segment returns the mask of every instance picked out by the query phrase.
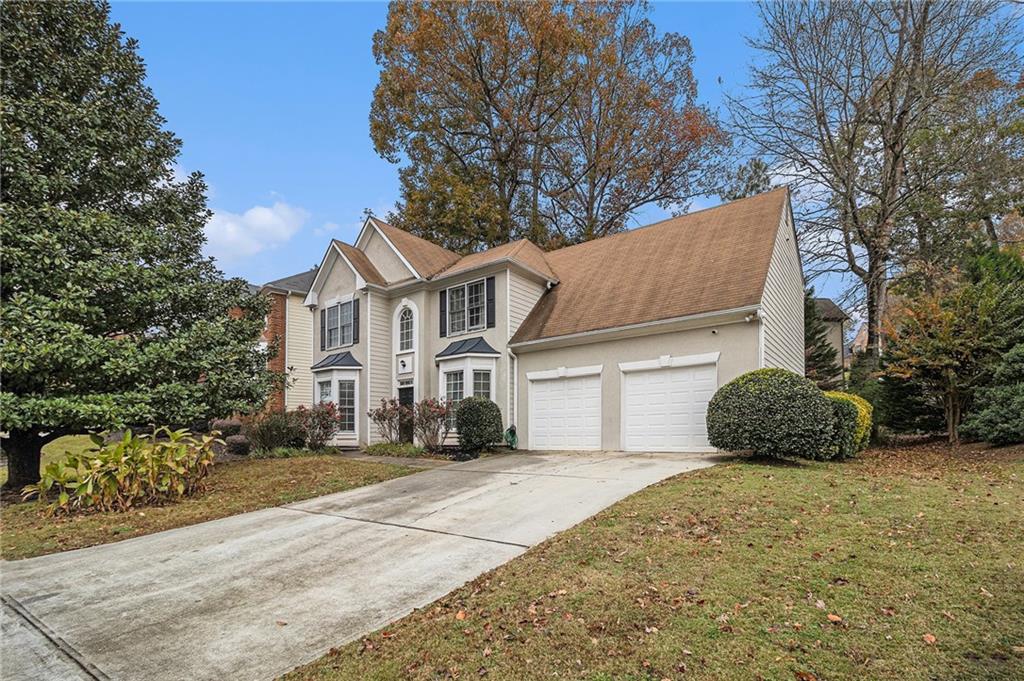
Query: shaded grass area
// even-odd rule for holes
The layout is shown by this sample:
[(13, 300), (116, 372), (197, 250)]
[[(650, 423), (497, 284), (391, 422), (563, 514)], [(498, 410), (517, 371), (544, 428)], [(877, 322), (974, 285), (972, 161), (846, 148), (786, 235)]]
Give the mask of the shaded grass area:
[(376, 483), (413, 472), (405, 467), (349, 460), (327, 454), (302, 457), (233, 461), (215, 464), (206, 483), (206, 490), (198, 496), (167, 505), (142, 507), (127, 513), (99, 513), (68, 517), (48, 517), (43, 510), (43, 506), (35, 502), (7, 505), (2, 510), (2, 557), (9, 560), (24, 558), (111, 542), (287, 503)]
[(290, 675), (289, 679), (491, 678), (656, 679), (1024, 679), (1024, 448), (952, 450), (935, 445), (872, 451), (850, 463), (773, 464), (748, 460), (679, 476), (644, 490), (417, 612)]
[[(69, 453), (80, 454), (93, 445), (88, 435), (70, 435), (58, 438), (49, 443), (42, 448), (40, 470), (44, 469), (48, 463), (62, 459)], [(7, 467), (5, 466), (0, 469), (0, 486), (7, 481), (8, 473)]]

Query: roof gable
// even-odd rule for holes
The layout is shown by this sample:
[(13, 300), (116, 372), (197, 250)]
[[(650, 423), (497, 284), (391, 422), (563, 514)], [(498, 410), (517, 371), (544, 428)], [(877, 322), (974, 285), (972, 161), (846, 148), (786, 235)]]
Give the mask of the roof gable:
[(450, 267), (442, 272), (441, 276), (447, 277), (501, 261), (507, 261), (515, 263), (524, 268), (533, 272), (549, 281), (556, 281), (557, 279), (548, 262), (543, 251), (533, 243), (525, 238), (483, 251), (470, 254), (463, 257)]
[(366, 227), (372, 227), (378, 231), (408, 265), (414, 276), (423, 279), (427, 279), (442, 271), (459, 260), (459, 255), (440, 246), (403, 230), (390, 225), (371, 215), (367, 220), (357, 242), (357, 246), (362, 241)]
[(777, 234), (788, 212), (788, 192), (785, 188), (659, 222), (649, 226), (553, 251), (544, 256), (560, 283), (544, 295), (510, 341), (516, 343), (759, 305)]

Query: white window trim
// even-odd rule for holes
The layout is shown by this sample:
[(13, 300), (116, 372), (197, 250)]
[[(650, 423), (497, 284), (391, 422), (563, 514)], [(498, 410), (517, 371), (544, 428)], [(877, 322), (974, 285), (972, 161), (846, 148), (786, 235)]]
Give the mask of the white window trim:
[[(476, 279), (442, 289), (441, 293), (446, 297), (446, 337), (456, 337), (486, 330), (488, 326), (486, 277), (480, 279)], [(469, 287), (476, 284), (483, 284), (483, 311), (481, 316), (482, 322), (481, 326), (470, 328), (469, 323)], [(465, 305), (464, 311), (465, 329), (457, 332), (452, 332), (451, 321), (452, 307), (449, 292), (455, 289), (463, 289)]]
[(359, 441), (362, 403), (360, 392), (361, 386), (360, 376), (361, 370), (354, 367), (352, 368), (334, 368), (321, 370), (314, 373), (314, 395), (313, 400), (314, 404), (319, 403), (319, 384), (330, 380), (330, 393), (329, 400), (337, 406), (339, 397), (337, 389), (338, 382), (342, 380), (355, 380), (354, 392), (355, 396), (355, 430), (351, 432), (338, 432), (333, 439), (347, 444)]
[[(447, 400), (446, 379), (446, 373), (463, 372), (463, 394), (464, 398), (473, 394), (473, 371), (491, 371), (490, 394), (488, 399), (498, 404), (496, 399), (498, 378), (497, 369), (498, 355), (466, 355), (453, 358), (443, 358), (438, 361), (438, 397), (442, 400)], [(502, 411), (502, 418), (503, 424), (507, 418), (506, 414)], [(450, 436), (456, 435), (456, 431), (452, 429)]]
[(549, 370), (527, 372), (526, 376), (529, 381), (550, 380), (561, 378), (586, 376), (595, 375), (600, 375), (603, 370), (603, 365), (590, 365), (579, 367), (567, 368), (563, 366), (555, 369)]
[(348, 305), (354, 307), (355, 295), (350, 295), (341, 299), (332, 300), (331, 302), (323, 307), (329, 320), (329, 310), (338, 306), (338, 321), (339, 319), (338, 333), (339, 345), (328, 345), (329, 331), (328, 322), (325, 321), (324, 333), (325, 335), (325, 351), (351, 347), (355, 345), (355, 320), (352, 321), (353, 333), (353, 341), (346, 343), (341, 342), (342, 335), (341, 330), (341, 305)]
[[(392, 345), (394, 349), (391, 372), (392, 376), (392, 394), (398, 397), (399, 379), (412, 379), (414, 402), (419, 401), (421, 391), (417, 361), (417, 355), (420, 344), (420, 311), (418, 305), (411, 299), (403, 298), (394, 310), (392, 320)], [(400, 319), (403, 309), (409, 309), (413, 316), (413, 327), (412, 350), (399, 350), (400, 344)], [(398, 374), (398, 363), (401, 359), (411, 363), (412, 369), (410, 373)]]
[(621, 363), (618, 366), (621, 372), (626, 373), (634, 371), (642, 371), (663, 368), (671, 368), (693, 366), (709, 364), (717, 364), (721, 352), (708, 353), (680, 356), (663, 355), (656, 359)]

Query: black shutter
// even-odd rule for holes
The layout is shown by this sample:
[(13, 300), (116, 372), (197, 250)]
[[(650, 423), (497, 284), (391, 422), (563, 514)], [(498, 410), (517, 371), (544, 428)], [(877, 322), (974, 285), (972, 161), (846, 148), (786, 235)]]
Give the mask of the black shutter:
[(359, 299), (355, 298), (352, 302), (353, 341), (353, 345), (359, 342)]
[(439, 306), (440, 316), (439, 321), (440, 337), (447, 337), (447, 290), (441, 290), (439, 293)]
[(495, 277), (491, 276), (486, 279), (486, 324), (487, 328), (494, 328), (496, 324), (495, 305)]
[(320, 350), (323, 351), (326, 349), (326, 309), (320, 309)]

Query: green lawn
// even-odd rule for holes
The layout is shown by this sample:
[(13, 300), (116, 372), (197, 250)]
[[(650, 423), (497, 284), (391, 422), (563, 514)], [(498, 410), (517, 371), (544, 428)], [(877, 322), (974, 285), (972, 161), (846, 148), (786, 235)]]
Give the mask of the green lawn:
[(755, 461), (729, 464), (673, 478), (637, 494), (417, 612), (296, 672), (290, 679), (485, 678), (655, 679), (1022, 679), (1024, 669), (1024, 448), (949, 450), (938, 445), (874, 451), (851, 463), (775, 464)]
[(205, 491), (197, 496), (162, 506), (141, 507), (126, 513), (106, 512), (67, 517), (49, 517), (41, 504), (34, 502), (7, 505), (3, 507), (0, 534), (0, 554), (5, 559), (12, 560), (107, 543), (164, 530), (283, 504), (379, 482), (413, 472), (413, 468), (351, 460), (329, 455), (313, 455), (300, 457), (244, 460), (215, 464), (207, 481)]

